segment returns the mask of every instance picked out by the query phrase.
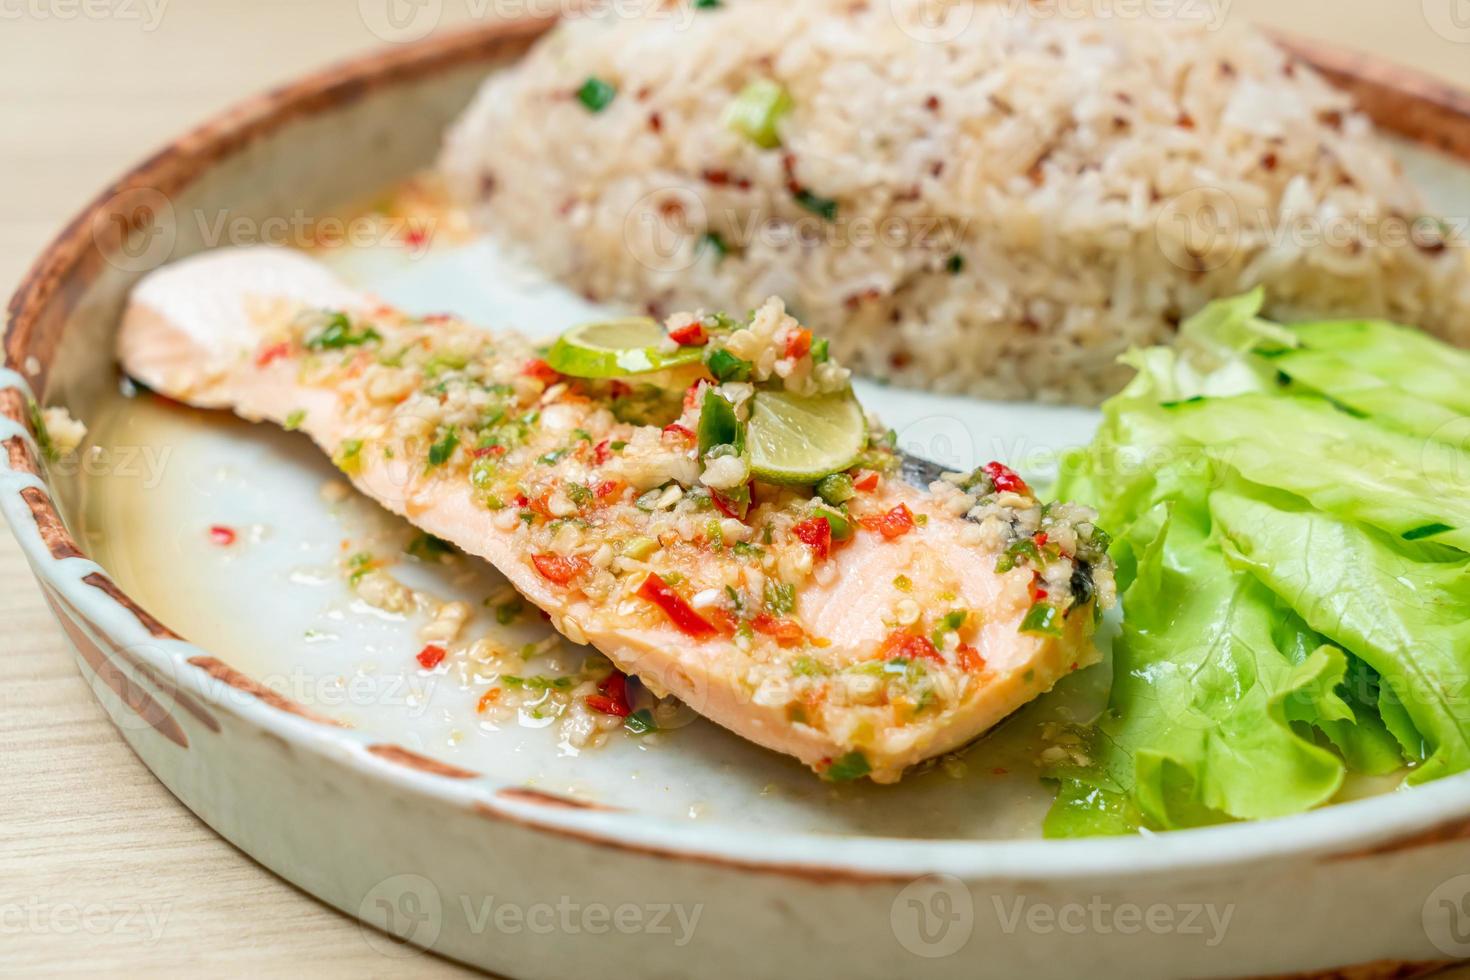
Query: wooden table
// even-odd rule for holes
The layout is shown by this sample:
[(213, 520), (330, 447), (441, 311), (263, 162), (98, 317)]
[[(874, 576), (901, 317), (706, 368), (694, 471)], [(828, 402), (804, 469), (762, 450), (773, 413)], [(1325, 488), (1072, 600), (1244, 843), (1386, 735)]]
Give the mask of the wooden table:
[[(186, 975), (387, 974), (405, 978), (468, 973), (431, 956), (386, 960), (365, 944), (356, 924), (272, 875), (213, 834), (154, 780), (113, 731), (82, 681), (8, 531), (0, 534), (0, 850), (0, 974), (79, 973)], [(34, 255), (69, 216), (120, 170), (183, 128), (242, 96), (333, 59), (380, 44), (359, 13), (390, 0), (31, 0), (0, 0), (0, 100), (5, 124), (0, 134), (0, 283), (8, 291)], [(1192, 0), (1196, 7), (1375, 50), (1470, 86), (1470, 0)], [(488, 4), (447, 0), (442, 23), (464, 21)], [(1112, 0), (1117, 10), (1129, 10), (1128, 0)]]

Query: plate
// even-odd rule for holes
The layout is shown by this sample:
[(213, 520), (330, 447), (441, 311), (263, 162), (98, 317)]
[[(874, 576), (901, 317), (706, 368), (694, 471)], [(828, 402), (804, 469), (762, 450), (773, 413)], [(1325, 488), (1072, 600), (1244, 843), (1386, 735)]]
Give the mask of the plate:
[[(1047, 796), (1034, 778), (1035, 731), (1053, 719), (1095, 711), (1100, 692), (1086, 672), (960, 757), (894, 787), (824, 786), (794, 765), (697, 720), (651, 743), (628, 739), (575, 755), (549, 728), (476, 724), (473, 684), (416, 670), (411, 626), (354, 606), (338, 562), (362, 541), (383, 549), (406, 534), (362, 501), (322, 496), (332, 469), (292, 436), (119, 394), (109, 344), (126, 290), (145, 270), (203, 248), (222, 213), (262, 232), (283, 215), (329, 216), (420, 171), (480, 77), (517, 55), (546, 22), (525, 20), (403, 47), (322, 73), (236, 109), (164, 151), (101, 195), (43, 255), (13, 301), (0, 378), (0, 501), (96, 695), (141, 759), (188, 806), (243, 850), (314, 895), (405, 941), (508, 975), (564, 975), (627, 959), (652, 976), (715, 972), (738, 956), (742, 974), (771, 977), (808, 969), (854, 976), (1074, 975), (1084, 969), (1157, 976), (1285, 973), (1359, 964), (1384, 972), (1470, 954), (1457, 929), (1470, 880), (1448, 872), (1470, 858), (1470, 781), (1464, 777), (1273, 822), (1116, 840), (1029, 841)], [(448, 243), (416, 256), (381, 244), (332, 256), (344, 275), (414, 309), (442, 309), (547, 335), (588, 310), (484, 243)], [(991, 404), (871, 387), (862, 391), (910, 449), (955, 465), (1001, 457), (1042, 475), (1054, 450), (1086, 440), (1096, 416), (1082, 410)], [(1442, 85), (1311, 45), (1302, 47), (1390, 126), (1470, 155), (1470, 108)], [(90, 422), (98, 452), (45, 469), (25, 425), (30, 391)], [(479, 602), (499, 586), (485, 569), (401, 560), (394, 570), (424, 590)], [(1460, 163), (1406, 147), (1405, 160), (1448, 213), (1470, 213), (1470, 183)], [(208, 528), (223, 522), (243, 534), (242, 548), (212, 546)], [(388, 956), (406, 948), (371, 932)], [(516, 626), (534, 643), (537, 623)]]

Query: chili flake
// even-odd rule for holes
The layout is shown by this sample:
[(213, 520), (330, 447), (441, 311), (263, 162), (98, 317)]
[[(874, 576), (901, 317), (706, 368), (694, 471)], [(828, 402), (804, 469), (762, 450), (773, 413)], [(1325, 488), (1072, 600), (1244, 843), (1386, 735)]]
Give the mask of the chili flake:
[(700, 346), (706, 344), (709, 338), (701, 323), (696, 320), (684, 325), (669, 332), (670, 339), (682, 346)]
[(895, 539), (911, 531), (915, 526), (914, 516), (907, 506), (901, 503), (881, 516), (861, 518), (858, 522), (866, 529), (880, 533), (886, 539)]
[(812, 517), (791, 527), (793, 535), (812, 549), (813, 555), (817, 560), (824, 560), (830, 556), (833, 538), (831, 525), (826, 517)]
[(998, 492), (1011, 492), (1027, 496), (1035, 496), (1024, 480), (1014, 470), (995, 460), (984, 465), (983, 472), (990, 477)]
[(589, 565), (587, 560), (579, 556), (565, 557), (548, 553), (532, 555), (532, 561), (537, 570), (544, 578), (558, 585), (565, 586), (588, 569)]
[(713, 636), (717, 633), (715, 627), (697, 612), (656, 573), (650, 573), (638, 590), (638, 595), (661, 609), (673, 624), (686, 634), (701, 639)]

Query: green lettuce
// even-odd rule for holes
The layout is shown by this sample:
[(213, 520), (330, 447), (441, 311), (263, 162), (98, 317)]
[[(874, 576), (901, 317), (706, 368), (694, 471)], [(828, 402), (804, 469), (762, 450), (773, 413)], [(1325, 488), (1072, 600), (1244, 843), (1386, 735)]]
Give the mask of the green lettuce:
[(1055, 770), (1072, 802), (1055, 806), (1046, 828), (1051, 834), (1090, 832), (1072, 810), (1094, 789), (1117, 810), (1124, 799), (1141, 827), (1165, 829), (1294, 813), (1329, 800), (1344, 780), (1344, 761), (1292, 722), (1352, 722), (1354, 711), (1335, 692), (1348, 670), (1343, 652), (1306, 636), (1291, 637), (1285, 649), (1276, 636), (1285, 610), (1272, 593), (1250, 576), (1236, 573), (1227, 562), (1203, 508), (1176, 503), (1139, 559), (1136, 578), (1125, 599), (1128, 614), (1114, 648), (1115, 676), (1108, 714), (1096, 725), (1088, 741), (1089, 765)]
[(1391, 381), (1360, 368), (1328, 351), (1300, 348), (1273, 355), (1277, 370), (1302, 390), (1320, 394), (1357, 415), (1372, 419), (1374, 423), (1420, 437), (1437, 438), (1454, 431), (1453, 424), (1463, 416), (1451, 408), (1402, 389)]
[(1421, 399), (1441, 405), (1461, 415), (1470, 414), (1470, 387), (1465, 383), (1470, 374), (1470, 353), (1450, 347), (1419, 331), (1386, 322), (1354, 320), (1296, 324), (1288, 328), (1298, 344), (1308, 349), (1327, 352), (1343, 362)]
[(1470, 768), (1470, 554), (1432, 545), (1410, 546), (1379, 531), (1317, 511), (1300, 501), (1223, 490), (1211, 495), (1210, 510), (1220, 524), (1230, 559), (1283, 599), (1313, 628), (1353, 651), (1378, 673), (1425, 746), (1424, 761), (1408, 778), (1418, 783)]
[(1187, 827), (1300, 812), (1333, 799), (1349, 773), (1384, 775), (1409, 766), (1414, 783), (1470, 768), (1470, 493), (1470, 457), (1457, 442), (1470, 427), (1470, 357), (1408, 329), (1364, 320), (1282, 326), (1262, 320), (1260, 292), (1209, 306), (1183, 326), (1177, 347), (1130, 351), (1124, 360), (1138, 371), (1126, 389), (1104, 406), (1104, 419), (1091, 445), (1063, 461), (1057, 495), (1093, 503), (1114, 536), (1125, 617), (1113, 654), (1113, 684), (1108, 711), (1087, 730), (1087, 757), (1049, 771), (1059, 791), (1044, 828), (1051, 837)]
[(1323, 400), (1289, 396), (1249, 395), (1226, 399), (1213, 399), (1176, 406), (1170, 413), (1183, 441), (1200, 443), (1203, 452), (1222, 466), (1214, 472), (1237, 471), (1253, 483), (1290, 491), (1325, 511), (1413, 539), (1429, 538), (1470, 551), (1470, 495), (1463, 492), (1470, 474), (1470, 455), (1449, 444), (1426, 447), (1425, 441), (1347, 414)]

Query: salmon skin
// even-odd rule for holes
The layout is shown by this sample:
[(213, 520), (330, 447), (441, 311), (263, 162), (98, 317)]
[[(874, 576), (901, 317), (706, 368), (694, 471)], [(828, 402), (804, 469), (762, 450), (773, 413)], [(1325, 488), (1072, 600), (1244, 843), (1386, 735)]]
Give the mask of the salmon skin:
[(809, 351), (811, 337), (772, 300), (746, 323), (681, 315), (670, 319), (671, 334), (708, 344), (701, 323), (756, 365), (751, 381), (717, 383), (696, 363), (684, 375), (582, 380), (553, 372), (532, 343), (515, 333), (486, 331), (449, 316), (413, 317), (352, 289), (306, 255), (282, 249), (248, 248), (207, 252), (151, 273), (135, 287), (123, 318), (117, 350), (125, 372), (168, 398), (298, 429), (327, 452), (358, 489), (423, 530), (493, 564), (573, 642), (591, 644), (622, 670), (746, 739), (794, 757), (827, 779), (897, 781), (909, 766), (968, 743), (1071, 672), (1099, 659), (1090, 639), (1099, 610), (1113, 601), (1112, 565), (1092, 511), (1069, 503), (1040, 504), (1021, 478), (997, 462), (969, 474), (921, 473), (924, 489), (903, 482), (904, 461), (877, 435), (854, 466), (822, 489), (749, 480), (738, 452), (703, 446), (705, 393), (717, 392), (739, 418), (752, 388), (844, 383), (845, 374)]

